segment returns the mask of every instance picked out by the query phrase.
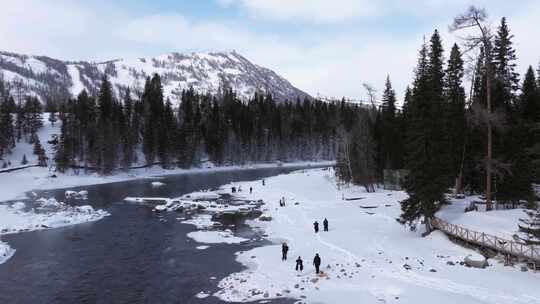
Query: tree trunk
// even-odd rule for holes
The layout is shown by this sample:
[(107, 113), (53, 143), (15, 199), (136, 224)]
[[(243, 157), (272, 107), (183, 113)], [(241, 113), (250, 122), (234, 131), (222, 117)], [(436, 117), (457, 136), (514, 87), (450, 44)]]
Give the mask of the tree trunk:
[(491, 111), (491, 62), (489, 53), (486, 53), (486, 79), (487, 101), (487, 147), (486, 170), (486, 211), (492, 210), (491, 192), (492, 172), (491, 164), (492, 162), (492, 134)]
[(463, 193), (463, 175), (464, 165), (466, 153), (466, 139), (464, 139), (463, 144), (462, 154), (458, 176), (456, 179), (455, 190), (455, 194)]

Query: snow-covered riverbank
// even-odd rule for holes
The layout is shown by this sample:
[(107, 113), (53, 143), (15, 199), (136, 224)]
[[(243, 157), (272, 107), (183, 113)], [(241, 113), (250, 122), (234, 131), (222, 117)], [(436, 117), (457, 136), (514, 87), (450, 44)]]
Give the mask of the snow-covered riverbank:
[[(238, 253), (237, 260), (246, 266), (247, 270), (228, 276), (219, 282), (220, 291), (214, 295), (225, 301), (251, 301), (279, 297), (293, 297), (311, 303), (460, 303), (540, 303), (540, 291), (537, 287), (538, 275), (530, 272), (524, 273), (491, 260), (491, 266), (485, 269), (472, 269), (459, 264), (465, 257), (475, 252), (453, 244), (441, 232), (435, 232), (426, 238), (421, 238), (419, 232), (411, 232), (395, 220), (400, 214), (399, 202), (407, 196), (404, 192), (379, 191), (375, 193), (366, 193), (359, 187), (337, 190), (332, 171), (317, 169), (282, 175), (266, 179), (264, 187), (261, 181), (237, 183), (244, 191), (235, 195), (241, 198), (264, 201), (263, 214), (272, 221), (251, 220), (247, 222), (252, 226), (263, 231), (276, 244)], [(312, 223), (317, 220), (321, 224), (325, 217), (330, 221), (330, 231), (314, 234)], [(324, 275), (315, 275), (312, 263), (315, 253), (320, 253)], [(281, 262), (281, 241), (286, 241), (290, 248), (288, 261)], [(295, 260), (299, 255), (304, 259), (304, 272), (294, 272)], [(284, 196), (286, 201), (286, 207), (279, 207), (279, 201)], [(230, 191), (231, 185), (225, 185), (221, 191)], [(254, 188), (252, 195), (247, 191), (250, 187)]]
[(96, 174), (82, 174), (77, 175), (72, 173), (64, 174), (55, 174), (58, 176), (53, 178), (47, 168), (35, 167), (13, 172), (5, 173), (0, 173), (0, 202), (5, 201), (25, 198), (25, 193), (34, 190), (45, 190), (99, 184), (118, 182), (146, 178), (154, 178), (159, 176), (224, 171), (233, 170), (256, 169), (282, 167), (295, 167), (315, 165), (314, 166), (330, 165), (335, 162), (295, 162), (279, 164), (275, 163), (257, 164), (242, 166), (234, 166), (216, 167), (210, 166), (202, 168), (166, 170), (158, 166), (150, 168), (134, 169), (127, 172), (118, 172), (117, 174), (109, 176), (104, 176)]

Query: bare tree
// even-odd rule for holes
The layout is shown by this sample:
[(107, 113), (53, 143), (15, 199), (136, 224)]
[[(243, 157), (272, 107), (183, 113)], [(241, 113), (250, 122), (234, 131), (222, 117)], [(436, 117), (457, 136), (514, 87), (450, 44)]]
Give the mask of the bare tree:
[[(450, 31), (472, 30), (476, 29), (477, 34), (469, 34), (461, 39), (465, 42), (466, 51), (470, 51), (479, 47), (483, 47), (484, 51), (484, 57), (486, 73), (486, 98), (487, 116), (491, 117), (491, 95), (492, 73), (492, 32), (490, 26), (486, 24), (487, 16), (485, 9), (478, 8), (471, 6), (466, 12), (455, 17), (453, 23), (450, 27)], [(492, 195), (491, 191), (492, 183), (492, 126), (491, 119), (487, 118), (487, 140), (486, 173), (486, 187), (485, 191), (486, 201), (486, 211), (492, 210)]]
[(373, 109), (376, 109), (375, 100), (376, 102), (376, 89), (371, 85), (367, 83), (363, 83), (362, 85), (366, 91), (369, 99), (370, 104), (372, 105)]

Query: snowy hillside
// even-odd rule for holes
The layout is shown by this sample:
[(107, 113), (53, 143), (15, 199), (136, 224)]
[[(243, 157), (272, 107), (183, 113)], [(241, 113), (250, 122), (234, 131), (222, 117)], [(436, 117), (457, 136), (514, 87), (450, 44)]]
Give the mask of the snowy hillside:
[(30, 56), (4, 52), (0, 52), (0, 73), (6, 81), (10, 82), (11, 91), (14, 96), (18, 97), (30, 94), (39, 96), (43, 100), (48, 97), (63, 98), (77, 95), (83, 89), (95, 94), (103, 74), (107, 74), (117, 91), (129, 87), (136, 91), (142, 89), (146, 77), (158, 73), (162, 78), (165, 96), (171, 99), (172, 103), (178, 103), (182, 90), (191, 87), (202, 93), (218, 93), (221, 87), (229, 87), (234, 89), (242, 99), (246, 99), (252, 96), (256, 91), (265, 92), (271, 92), (276, 100), (292, 100), (309, 96), (289, 83), (288, 81), (271, 70), (254, 64), (239, 54), (234, 52), (195, 53), (187, 54), (173, 53), (151, 58), (119, 59), (100, 63), (82, 62), (69, 62), (42, 56)]

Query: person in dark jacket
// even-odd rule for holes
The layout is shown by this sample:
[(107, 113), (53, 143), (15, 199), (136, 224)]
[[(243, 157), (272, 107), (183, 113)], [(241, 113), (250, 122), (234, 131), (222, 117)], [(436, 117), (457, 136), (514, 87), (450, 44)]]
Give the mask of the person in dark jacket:
[(328, 229), (328, 220), (325, 218), (323, 222), (323, 230), (326, 232), (330, 231)]
[(283, 261), (287, 260), (287, 254), (289, 249), (288, 245), (284, 242), (282, 245), (282, 259)]
[(300, 256), (299, 256), (296, 261), (296, 265), (295, 270), (298, 271), (303, 271), (303, 261)]
[(321, 259), (318, 253), (317, 253), (314, 258), (313, 263), (315, 267), (316, 271), (316, 272), (318, 275), (320, 271)]
[(318, 233), (319, 231), (319, 224), (316, 220), (313, 224), (315, 233)]
[(249, 190), (250, 192), (250, 194), (252, 194), (253, 188), (251, 186)]
[(265, 180), (263, 178), (262, 182), (262, 186), (265, 186)]

